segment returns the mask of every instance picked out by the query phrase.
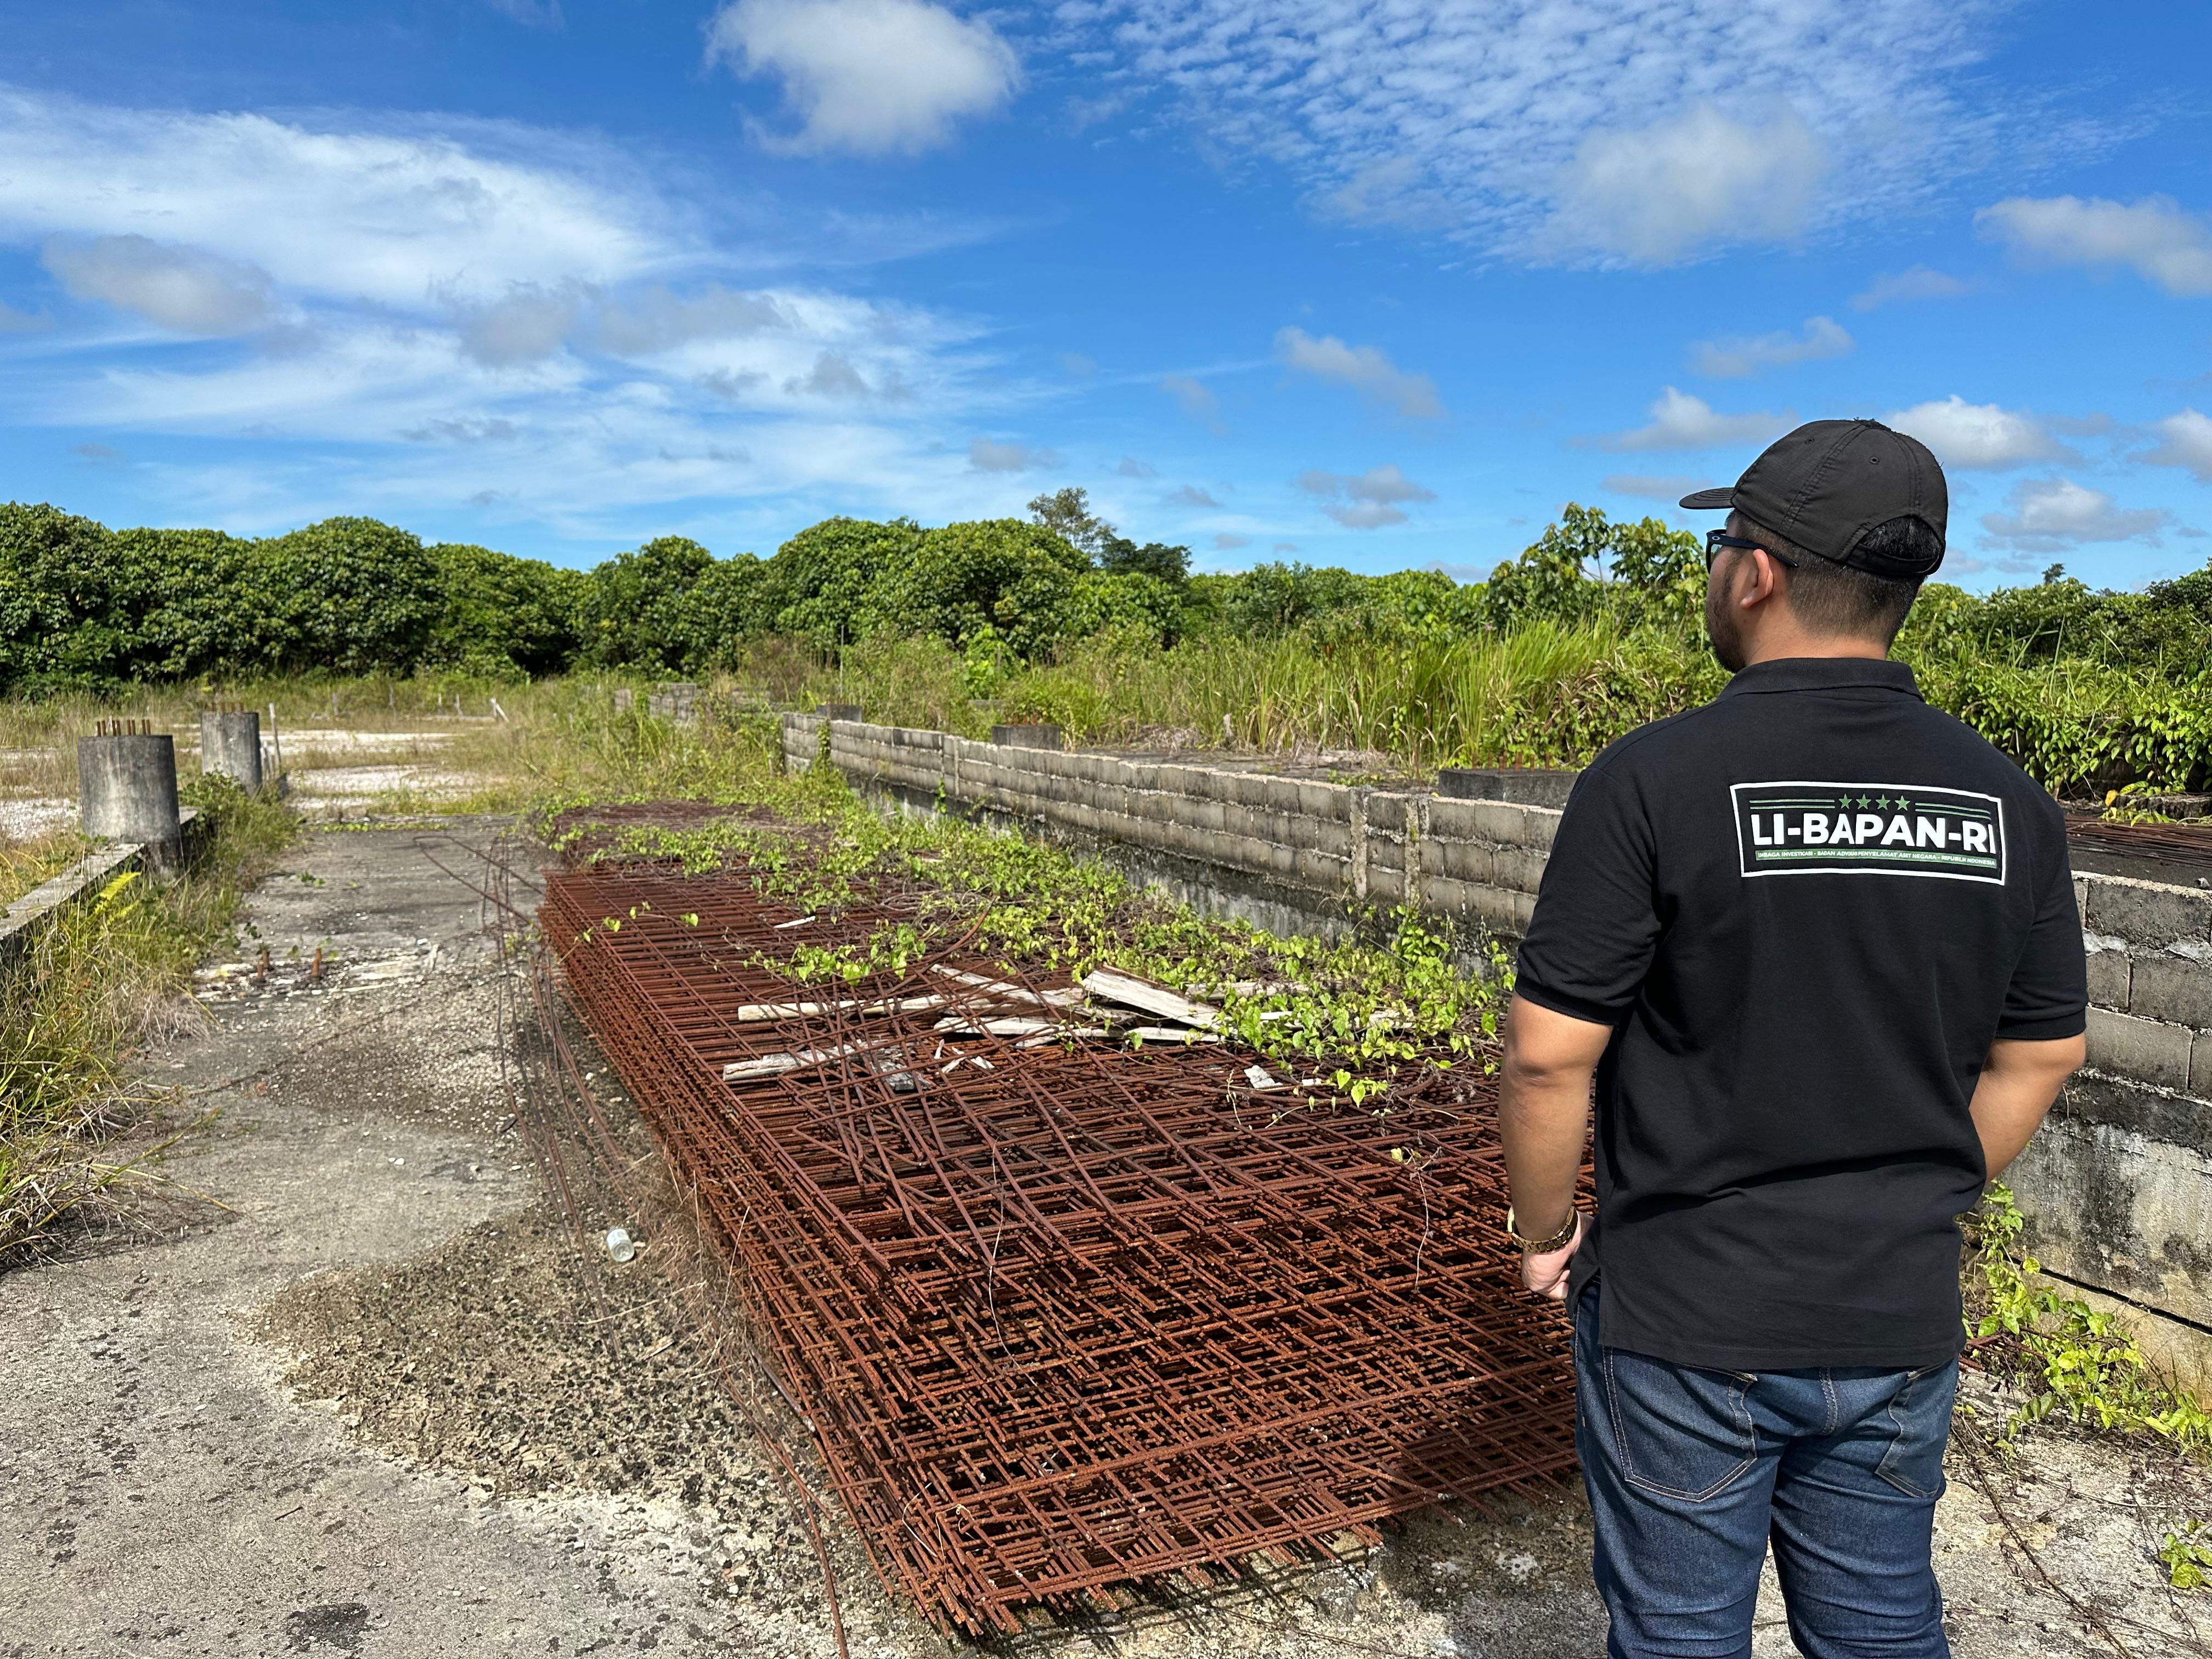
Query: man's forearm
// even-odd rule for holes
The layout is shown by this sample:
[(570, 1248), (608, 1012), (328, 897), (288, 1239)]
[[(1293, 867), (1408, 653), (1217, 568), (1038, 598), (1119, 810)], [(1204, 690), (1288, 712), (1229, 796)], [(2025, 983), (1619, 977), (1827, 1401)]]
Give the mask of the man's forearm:
[(1975, 1088), (1970, 1109), (1984, 1151), (1988, 1177), (1994, 1179), (2019, 1156), (2051, 1108), (2068, 1077), (2087, 1059), (2084, 1039), (2075, 1037), (2045, 1041), (1999, 1041), (1992, 1045)]
[(1571, 1207), (1586, 1136), (1589, 1101), (1588, 1073), (1576, 1079), (1546, 1076), (1516, 1078), (1509, 1065), (1501, 1080), (1500, 1124), (1510, 1200), (1523, 1237), (1547, 1237), (1564, 1222)]
[(1516, 997), (1509, 1012), (1500, 1083), (1500, 1128), (1511, 1203), (1523, 1237), (1547, 1237), (1566, 1221), (1587, 1133), (1592, 1075), (1610, 1034), (1607, 1028), (1571, 1018)]

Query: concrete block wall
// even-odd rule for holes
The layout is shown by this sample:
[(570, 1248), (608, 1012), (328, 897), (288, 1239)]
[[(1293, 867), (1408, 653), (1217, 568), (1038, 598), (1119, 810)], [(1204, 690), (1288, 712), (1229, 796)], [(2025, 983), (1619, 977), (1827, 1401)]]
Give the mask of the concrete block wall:
[(998, 745), (938, 732), (787, 714), (783, 728), (786, 763), (797, 770), (814, 764), (826, 726), (830, 761), (855, 786), (891, 791), (915, 803), (937, 799), (1232, 874), (1297, 907), (1411, 903), (1516, 940), (1525, 931), (1558, 810), (1285, 778), (1236, 768)]
[[(787, 763), (799, 770), (815, 763), (827, 724), (830, 759), (849, 781), (925, 807), (939, 799), (1175, 861), (1185, 894), (1231, 881), (1283, 901), (1275, 913), (1294, 927), (1330, 906), (1406, 903), (1482, 927), (1510, 945), (1524, 934), (1559, 812), (1542, 807), (1289, 780), (1224, 765), (1158, 763), (1105, 755), (1003, 747), (935, 732), (787, 714), (783, 726)], [(2031, 1244), (2050, 1270), (2166, 1317), (2203, 1352), (2212, 1352), (2212, 892), (2097, 873), (2076, 876), (2091, 997), (2088, 1062), (2008, 1176), (2031, 1222)]]
[(2077, 874), (2090, 996), (2087, 1068), (2077, 1076), (2009, 1177), (2032, 1223), (2031, 1244), (2048, 1268), (2078, 1283), (2212, 1331), (2212, 892), (2103, 874)]

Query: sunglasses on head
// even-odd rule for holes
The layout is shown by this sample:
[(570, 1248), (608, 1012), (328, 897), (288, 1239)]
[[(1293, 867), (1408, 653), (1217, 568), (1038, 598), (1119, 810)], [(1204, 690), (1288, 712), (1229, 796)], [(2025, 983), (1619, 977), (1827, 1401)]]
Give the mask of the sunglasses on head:
[(1710, 571), (1723, 550), (1763, 551), (1786, 568), (1796, 569), (1799, 562), (1781, 555), (1757, 542), (1729, 534), (1719, 528), (1708, 532), (1705, 541), (1705, 562)]

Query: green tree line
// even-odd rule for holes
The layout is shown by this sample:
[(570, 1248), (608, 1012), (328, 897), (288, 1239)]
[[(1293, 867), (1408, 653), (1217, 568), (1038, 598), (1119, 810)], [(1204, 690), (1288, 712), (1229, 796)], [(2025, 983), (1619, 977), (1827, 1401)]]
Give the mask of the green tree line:
[[(0, 506), (0, 693), (15, 695), (279, 672), (393, 673), (436, 668), (507, 678), (591, 668), (690, 676), (741, 668), (763, 640), (792, 640), (828, 660), (863, 640), (934, 638), (976, 664), (979, 690), (1014, 665), (1048, 664), (1085, 641), (1150, 651), (1221, 636), (1243, 641), (1306, 637), (1323, 653), (1356, 640), (1401, 642), (1510, 633), (1535, 623), (1663, 635), (1695, 646), (1705, 580), (1698, 538), (1649, 518), (1630, 524), (1573, 504), (1534, 543), (1480, 581), (1461, 583), (1433, 569), (1376, 576), (1276, 562), (1234, 574), (1191, 574), (1187, 548), (1125, 539), (1073, 488), (1031, 501), (1030, 518), (944, 525), (835, 517), (801, 530), (769, 556), (717, 556), (688, 538), (661, 537), (584, 571), (461, 544), (432, 544), (376, 520), (337, 517), (265, 539), (204, 530), (112, 529), (48, 505)], [(1908, 656), (2014, 665), (2079, 661), (2196, 684), (2212, 669), (2212, 567), (2132, 594), (2094, 590), (2053, 567), (2040, 584), (1980, 596), (1930, 583), (1902, 642)]]

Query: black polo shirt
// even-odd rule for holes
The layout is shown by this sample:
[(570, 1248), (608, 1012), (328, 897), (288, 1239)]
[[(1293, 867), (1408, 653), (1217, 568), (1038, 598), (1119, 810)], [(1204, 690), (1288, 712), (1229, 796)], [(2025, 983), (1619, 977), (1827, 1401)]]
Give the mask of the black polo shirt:
[(2017, 767), (1959, 720), (1926, 706), (1901, 663), (1804, 658), (1753, 665), (1708, 706), (1645, 726), (1609, 746), (1578, 778), (1559, 827), (1519, 962), (1517, 994), (1553, 1011), (1615, 1028), (1597, 1074), (1595, 1159), (1599, 1220), (1574, 1261), (1573, 1291), (1601, 1277), (1601, 1342), (1682, 1364), (1734, 1370), (1934, 1365), (1961, 1349), (1959, 1214), (1973, 1207), (1987, 1174), (1968, 1103), (1992, 1038), (2057, 1039), (2085, 1030), (2085, 957), (2058, 806)]

